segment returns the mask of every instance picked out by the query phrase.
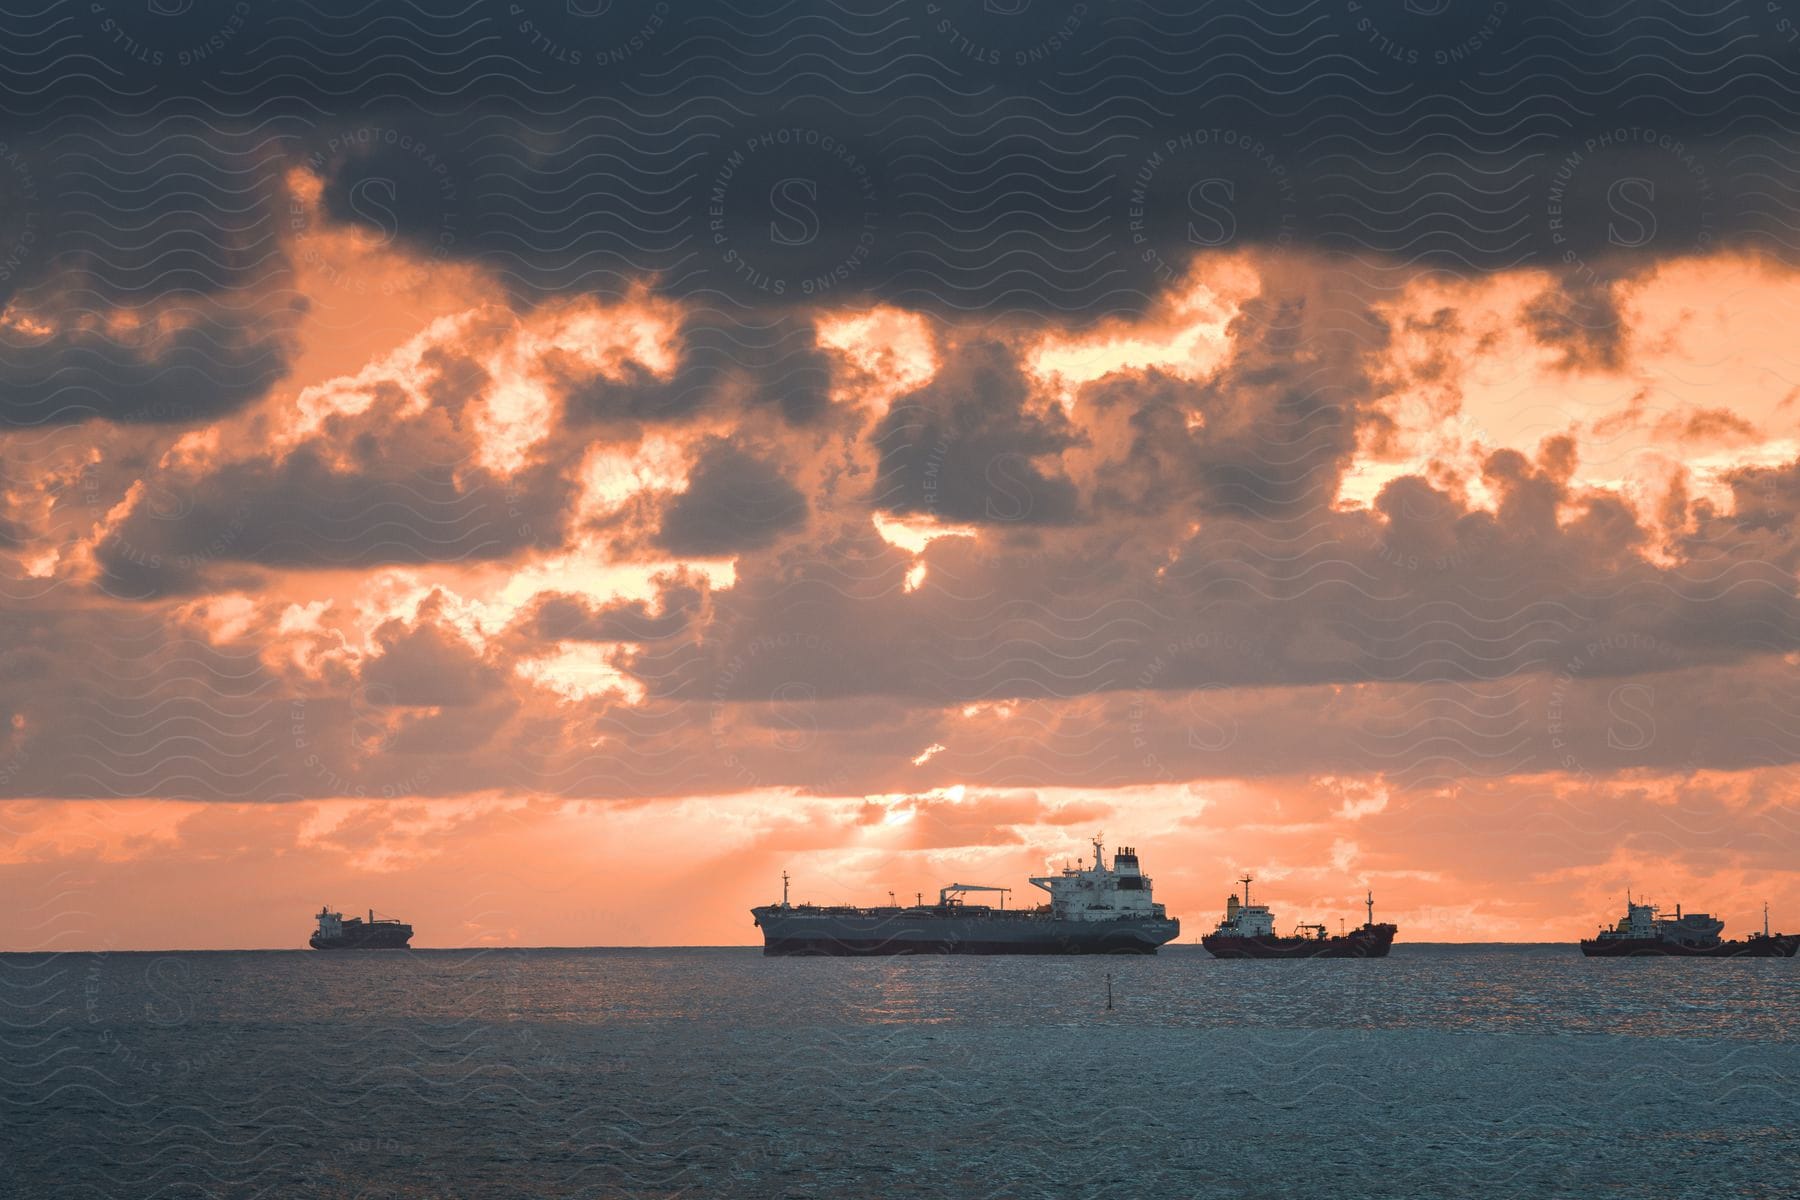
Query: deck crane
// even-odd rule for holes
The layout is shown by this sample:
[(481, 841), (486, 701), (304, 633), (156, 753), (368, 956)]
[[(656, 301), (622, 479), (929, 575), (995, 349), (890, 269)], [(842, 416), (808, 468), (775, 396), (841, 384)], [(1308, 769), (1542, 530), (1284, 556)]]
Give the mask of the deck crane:
[(946, 906), (952, 903), (950, 897), (952, 893), (962, 894), (972, 892), (997, 892), (1002, 894), (1001, 907), (1004, 908), (1005, 895), (1013, 889), (983, 885), (966, 885), (958, 883), (954, 883), (940, 889), (940, 906)]

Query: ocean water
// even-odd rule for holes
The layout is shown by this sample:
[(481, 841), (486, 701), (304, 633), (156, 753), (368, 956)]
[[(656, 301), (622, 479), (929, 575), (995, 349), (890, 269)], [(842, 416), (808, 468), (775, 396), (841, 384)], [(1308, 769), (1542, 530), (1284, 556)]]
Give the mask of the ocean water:
[(1585, 960), (1569, 946), (1467, 947), (1399, 945), (1385, 962), (1217, 962), (1191, 946), (1130, 959), (921, 958), (878, 960), (766, 959), (753, 949), (655, 950), (129, 953), (0, 956), (0, 1194), (9, 1197), (1036, 1197), (1791, 1197), (1800, 1194), (1800, 961)]

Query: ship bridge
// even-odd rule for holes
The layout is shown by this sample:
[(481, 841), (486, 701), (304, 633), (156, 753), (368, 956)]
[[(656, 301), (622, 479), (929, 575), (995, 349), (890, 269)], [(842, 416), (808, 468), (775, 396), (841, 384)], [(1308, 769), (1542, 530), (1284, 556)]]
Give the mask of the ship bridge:
[(1265, 905), (1254, 905), (1250, 903), (1250, 885), (1254, 880), (1253, 876), (1247, 874), (1238, 879), (1244, 886), (1242, 902), (1235, 893), (1228, 895), (1224, 919), (1215, 931), (1219, 934), (1229, 936), (1254, 937), (1274, 935), (1274, 920), (1270, 909)]
[(1645, 940), (1660, 941), (1701, 948), (1717, 945), (1725, 922), (1706, 913), (1683, 913), (1679, 904), (1670, 916), (1653, 904), (1636, 902), (1627, 895), (1627, 914), (1610, 929), (1603, 927), (1597, 936), (1600, 941)]
[(1049, 893), (1051, 911), (1054, 916), (1076, 920), (1111, 920), (1123, 917), (1163, 917), (1163, 906), (1152, 902), (1152, 880), (1141, 873), (1136, 851), (1131, 847), (1119, 847), (1109, 868), (1106, 863), (1103, 844), (1097, 836), (1093, 842), (1094, 854), (1093, 865), (1085, 869), (1079, 864), (1056, 875), (1030, 877), (1029, 882)]

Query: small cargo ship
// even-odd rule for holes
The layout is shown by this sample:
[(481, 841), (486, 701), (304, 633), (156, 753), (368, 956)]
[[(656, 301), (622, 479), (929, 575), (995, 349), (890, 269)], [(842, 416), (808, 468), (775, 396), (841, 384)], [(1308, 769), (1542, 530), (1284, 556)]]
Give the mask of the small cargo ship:
[[(754, 924), (763, 931), (765, 956), (869, 956), (920, 954), (1005, 955), (1152, 954), (1179, 934), (1179, 920), (1167, 916), (1163, 905), (1152, 902), (1152, 880), (1141, 873), (1135, 849), (1120, 847), (1107, 865), (1101, 840), (1095, 838), (1093, 866), (1064, 868), (1059, 875), (1031, 877), (1028, 882), (1048, 893), (1048, 903), (1033, 908), (1006, 909), (1007, 888), (955, 883), (940, 888), (937, 903), (878, 907), (799, 905), (789, 903), (789, 878), (784, 871), (782, 902), (752, 908)], [(966, 903), (967, 894), (999, 893), (999, 906)]]
[(1628, 894), (1626, 915), (1611, 928), (1602, 927), (1596, 936), (1579, 943), (1586, 957), (1648, 957), (1652, 956), (1722, 958), (1753, 957), (1793, 957), (1800, 946), (1800, 934), (1769, 933), (1767, 909), (1764, 905), (1764, 929), (1742, 941), (1721, 940), (1724, 922), (1705, 913), (1683, 913), (1677, 904), (1674, 915), (1665, 917), (1655, 905), (1633, 902)]
[(1217, 958), (1386, 958), (1397, 931), (1396, 925), (1374, 923), (1372, 892), (1366, 894), (1367, 920), (1363, 927), (1337, 935), (1330, 935), (1323, 924), (1298, 924), (1293, 935), (1276, 935), (1273, 915), (1267, 906), (1250, 904), (1250, 885), (1254, 878), (1246, 874), (1238, 880), (1244, 885), (1242, 902), (1235, 893), (1228, 896), (1225, 916), (1214, 932), (1200, 939), (1204, 948)]
[(414, 929), (410, 924), (387, 918), (377, 919), (371, 908), (366, 922), (360, 917), (344, 918), (343, 914), (322, 906), (321, 912), (317, 914), (318, 928), (309, 941), (310, 947), (319, 950), (356, 949), (386, 949), (407, 948)]

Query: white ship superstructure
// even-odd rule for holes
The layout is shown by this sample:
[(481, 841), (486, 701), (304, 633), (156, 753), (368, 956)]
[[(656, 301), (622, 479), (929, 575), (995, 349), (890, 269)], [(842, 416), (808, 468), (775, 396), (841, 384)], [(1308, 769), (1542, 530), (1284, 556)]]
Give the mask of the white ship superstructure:
[(1656, 905), (1636, 902), (1628, 892), (1626, 914), (1611, 927), (1602, 927), (1595, 937), (1580, 942), (1582, 953), (1588, 957), (1702, 957), (1713, 958), (1760, 957), (1793, 957), (1800, 948), (1800, 934), (1770, 934), (1765, 903), (1763, 930), (1742, 941), (1722, 940), (1723, 921), (1706, 913), (1684, 913), (1678, 904), (1672, 916), (1664, 914)]
[(1374, 922), (1372, 890), (1365, 897), (1368, 919), (1362, 927), (1331, 936), (1323, 923), (1297, 923), (1292, 934), (1284, 936), (1276, 933), (1274, 916), (1268, 906), (1251, 903), (1250, 886), (1254, 877), (1246, 873), (1238, 879), (1243, 885), (1243, 900), (1233, 893), (1227, 899), (1224, 917), (1215, 930), (1201, 939), (1201, 944), (1217, 958), (1386, 958), (1397, 931), (1395, 924)]
[(1164, 917), (1164, 906), (1152, 901), (1152, 880), (1142, 874), (1135, 848), (1125, 846), (1117, 850), (1110, 867), (1106, 864), (1103, 843), (1097, 839), (1092, 842), (1094, 850), (1093, 867), (1066, 868), (1058, 875), (1030, 877), (1028, 882), (1050, 894), (1049, 909), (1052, 916), (1070, 920), (1113, 920), (1123, 916)]
[(1718, 944), (1725, 922), (1706, 913), (1682, 913), (1681, 906), (1677, 905), (1673, 916), (1664, 915), (1656, 905), (1633, 902), (1628, 895), (1627, 914), (1611, 928), (1601, 930), (1595, 939), (1602, 942), (1652, 939), (1694, 948), (1705, 948)]
[(1235, 893), (1228, 895), (1224, 918), (1215, 931), (1215, 935), (1239, 937), (1274, 936), (1274, 919), (1268, 906), (1250, 904), (1250, 885), (1253, 881), (1253, 876), (1245, 875), (1238, 880), (1244, 885), (1244, 897), (1241, 903)]
[(1153, 901), (1151, 880), (1141, 872), (1135, 850), (1124, 846), (1107, 865), (1103, 844), (1095, 838), (1093, 865), (1064, 868), (1059, 874), (1031, 877), (1030, 883), (1048, 893), (1049, 902), (1036, 908), (1012, 909), (967, 903), (966, 894), (980, 892), (1006, 893), (1007, 888), (956, 883), (940, 888), (937, 904), (874, 906), (791, 904), (788, 898), (785, 873), (782, 902), (751, 909), (756, 923), (763, 930), (765, 953), (774, 955), (1005, 954), (1152, 953), (1179, 934), (1179, 923)]

